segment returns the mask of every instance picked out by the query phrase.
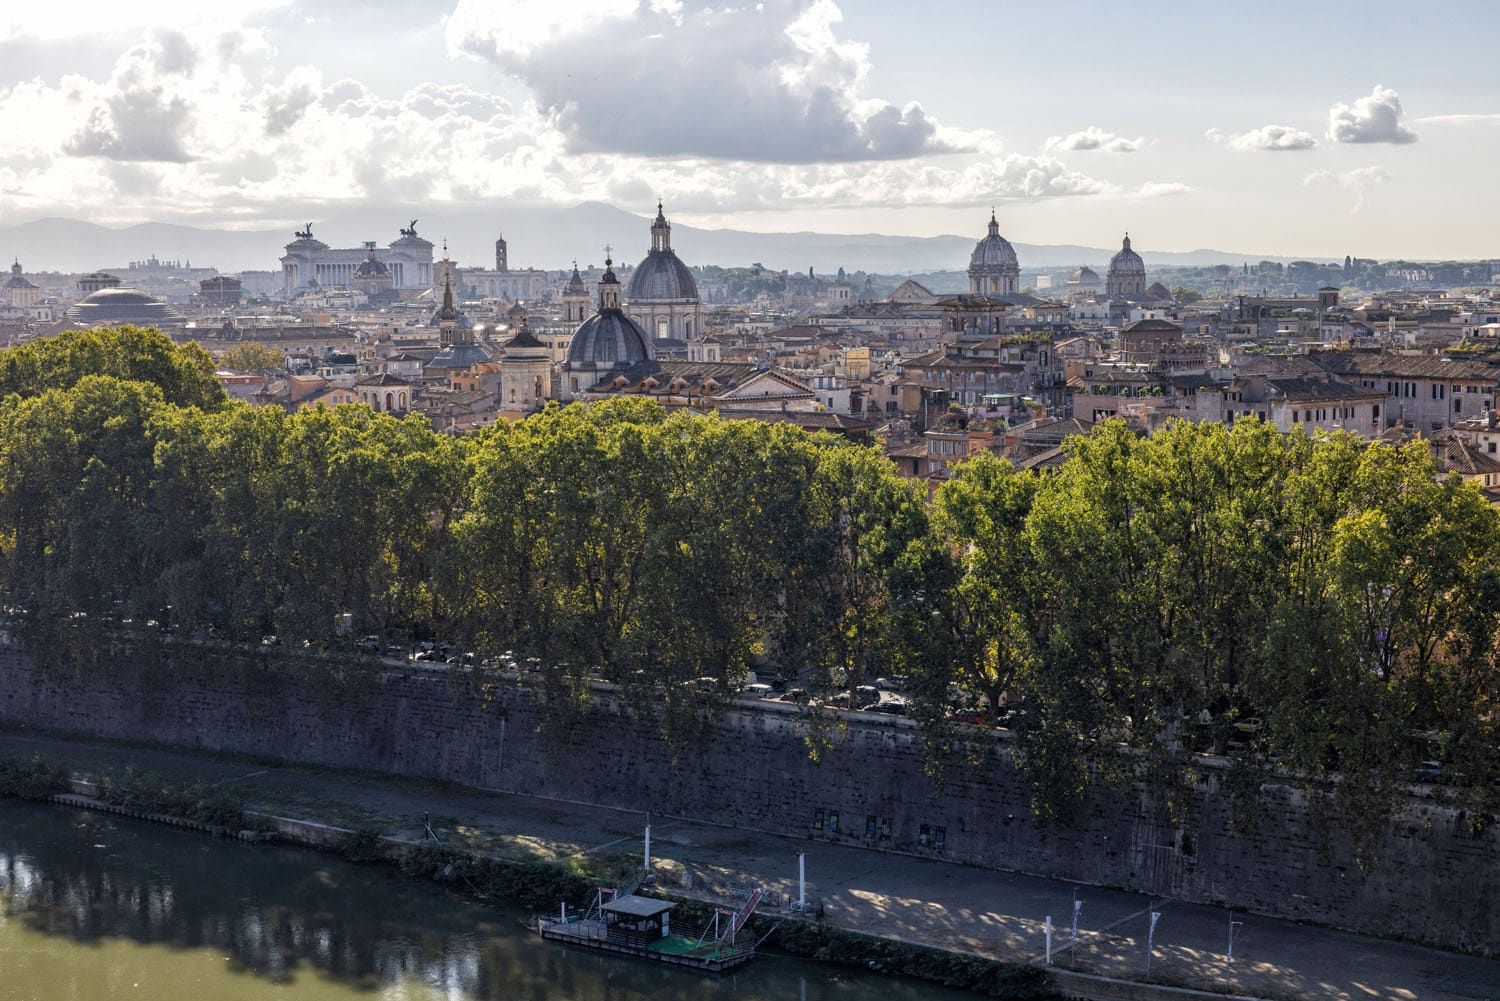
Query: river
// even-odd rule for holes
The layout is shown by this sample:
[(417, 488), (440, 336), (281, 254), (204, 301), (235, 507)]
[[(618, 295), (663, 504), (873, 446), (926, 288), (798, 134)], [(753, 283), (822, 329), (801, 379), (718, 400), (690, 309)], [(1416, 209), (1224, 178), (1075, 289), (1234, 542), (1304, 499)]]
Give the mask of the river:
[(407, 1001), (634, 1001), (638, 999), (721, 999), (779, 1001), (961, 1001), (974, 995), (777, 956), (764, 956), (735, 974), (718, 978), (546, 944), (525, 929), (523, 911), (473, 902), (385, 867), (357, 865), (304, 849), (233, 842), (94, 813), (0, 799), (0, 998), (4, 1001), (240, 1001), (244, 999)]

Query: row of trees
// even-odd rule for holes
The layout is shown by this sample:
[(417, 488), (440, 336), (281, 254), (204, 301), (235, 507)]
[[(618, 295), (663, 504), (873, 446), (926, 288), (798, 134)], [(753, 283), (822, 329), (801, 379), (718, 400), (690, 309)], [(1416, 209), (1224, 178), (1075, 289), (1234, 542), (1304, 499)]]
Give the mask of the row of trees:
[(1188, 787), (1203, 749), (1231, 757), (1250, 804), (1262, 772), (1274, 766), (1340, 777), (1336, 805), (1356, 833), (1371, 834), (1417, 770), (1437, 766), (1480, 821), (1495, 806), (1500, 535), (1496, 515), (1471, 486), (1437, 477), (1423, 445), (1395, 449), (1346, 437), (1283, 436), (1264, 424), (1176, 425), (1146, 440), (1113, 423), (1074, 443), (1059, 472), (1039, 478), (988, 456), (967, 462), (933, 497), (898, 476), (878, 451), (773, 425), (667, 413), (643, 400), (556, 409), (461, 440), (357, 406), (288, 413), (228, 403), (205, 355), (149, 332), (70, 333), (0, 355), (0, 579), (15, 624), (38, 651), (83, 662), (126, 622), (302, 649), (437, 636), (481, 657), (538, 657), (540, 694), (564, 714), (587, 697), (587, 678), (609, 678), (682, 739), (705, 712), (704, 677), (722, 694), (755, 663), (800, 669), (814, 688), (854, 687), (877, 674), (906, 673), (931, 746), (942, 749), (956, 737), (945, 717), (956, 691), (1010, 725), (1041, 816), (1064, 820), (1090, 781), (1149, 781), (1170, 794)]

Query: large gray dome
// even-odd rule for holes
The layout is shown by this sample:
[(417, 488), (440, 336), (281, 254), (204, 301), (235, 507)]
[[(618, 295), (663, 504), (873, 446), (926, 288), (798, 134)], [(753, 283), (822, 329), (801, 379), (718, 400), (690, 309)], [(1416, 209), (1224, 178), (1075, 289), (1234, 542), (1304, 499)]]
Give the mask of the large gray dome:
[(986, 237), (978, 242), (971, 256), (970, 269), (1002, 268), (1018, 268), (1018, 258), (1012, 245), (999, 234), (997, 218), (992, 214)]
[(1131, 249), (1131, 242), (1128, 234), (1123, 238), (1122, 249), (1111, 258), (1109, 270), (1112, 275), (1145, 275), (1146, 268), (1141, 257)]
[(649, 339), (639, 325), (619, 309), (603, 309), (586, 320), (577, 328), (569, 344), (566, 365), (569, 370), (622, 370), (654, 357)]
[(632, 302), (646, 300), (689, 299), (695, 300), (699, 297), (695, 281), (689, 269), (672, 250), (658, 251), (652, 250), (634, 271), (628, 290), (628, 299)]
[(163, 301), (140, 290), (126, 287), (102, 288), (88, 295), (67, 310), (68, 319), (82, 325), (116, 323), (152, 325), (179, 320), (179, 314)]

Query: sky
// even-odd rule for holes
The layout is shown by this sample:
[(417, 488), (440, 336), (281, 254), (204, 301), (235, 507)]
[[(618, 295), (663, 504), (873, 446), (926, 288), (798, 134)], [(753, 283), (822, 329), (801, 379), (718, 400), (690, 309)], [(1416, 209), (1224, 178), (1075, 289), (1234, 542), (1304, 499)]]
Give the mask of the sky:
[(252, 0), (55, 1), (0, 9), (0, 224), (60, 215), (114, 225), (153, 221), (247, 228), (288, 225), (361, 205), (438, 203), (502, 215), (506, 206), (606, 202), (649, 216), (659, 196), (678, 222), (758, 231), (982, 235), (992, 205), (1013, 242), (1112, 245), (1126, 229), (1139, 249), (1416, 259), (1500, 257), (1496, 164), (1500, 162), (1500, 5), (1491, 0), (1211, 3), (1006, 2), (1002, 0), (763, 0), (753, 3), (682, 0)]

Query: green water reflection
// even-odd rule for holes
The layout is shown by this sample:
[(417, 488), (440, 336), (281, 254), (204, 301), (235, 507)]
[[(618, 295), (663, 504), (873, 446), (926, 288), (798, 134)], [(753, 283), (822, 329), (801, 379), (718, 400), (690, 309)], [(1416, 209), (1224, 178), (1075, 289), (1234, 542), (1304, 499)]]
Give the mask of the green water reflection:
[(299, 849), (245, 845), (90, 813), (0, 799), (0, 1000), (73, 1001), (137, 998), (147, 1001), (230, 1001), (267, 997), (319, 1001), (359, 997), (395, 1001), (493, 999), (500, 1001), (617, 1001), (700, 998), (919, 1001), (956, 1001), (969, 995), (782, 958), (767, 956), (731, 977), (712, 978), (545, 944), (526, 931), (520, 911), (479, 905), (382, 868), (357, 866)]

